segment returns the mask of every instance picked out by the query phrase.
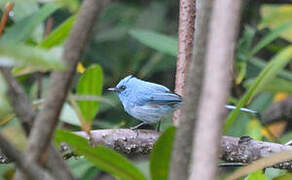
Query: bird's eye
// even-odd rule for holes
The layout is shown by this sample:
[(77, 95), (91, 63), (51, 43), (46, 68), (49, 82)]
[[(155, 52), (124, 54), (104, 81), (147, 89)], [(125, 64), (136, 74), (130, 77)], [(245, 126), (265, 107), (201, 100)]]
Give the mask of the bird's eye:
[(122, 85), (119, 89), (123, 91), (126, 89), (126, 86)]

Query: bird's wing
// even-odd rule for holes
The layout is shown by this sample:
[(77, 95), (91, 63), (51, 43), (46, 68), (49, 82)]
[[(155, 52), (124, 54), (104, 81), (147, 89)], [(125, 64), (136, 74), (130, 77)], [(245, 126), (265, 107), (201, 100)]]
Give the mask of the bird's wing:
[(155, 104), (159, 105), (170, 104), (168, 105), (182, 103), (182, 97), (180, 95), (170, 92), (156, 92), (143, 97), (145, 104), (151, 104), (155, 105)]
[(159, 105), (166, 104), (177, 104), (182, 102), (182, 98), (180, 95), (173, 93), (166, 87), (158, 84), (147, 82), (143, 82), (143, 84), (142, 84), (136, 88), (136, 94), (138, 94), (141, 96), (136, 96), (135, 99), (137, 100), (136, 103), (138, 102), (139, 105), (143, 105), (148, 104), (155, 105), (155, 104)]
[(182, 99), (180, 95), (170, 92), (167, 92), (163, 93), (153, 93), (151, 96), (151, 100), (149, 101), (158, 102), (182, 102)]

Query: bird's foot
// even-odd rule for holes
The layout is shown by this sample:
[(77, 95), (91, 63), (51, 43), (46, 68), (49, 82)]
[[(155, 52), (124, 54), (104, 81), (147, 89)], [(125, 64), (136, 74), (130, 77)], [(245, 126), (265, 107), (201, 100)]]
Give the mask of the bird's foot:
[(161, 121), (159, 121), (156, 127), (157, 132), (160, 132), (160, 129)]
[(142, 126), (146, 124), (146, 123), (143, 122), (135, 126), (130, 128), (131, 130), (135, 130)]

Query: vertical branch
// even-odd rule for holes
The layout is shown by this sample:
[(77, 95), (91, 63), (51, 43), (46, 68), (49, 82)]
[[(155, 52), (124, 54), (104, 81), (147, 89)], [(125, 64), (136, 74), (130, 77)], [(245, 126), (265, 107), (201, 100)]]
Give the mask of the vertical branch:
[(192, 57), (190, 64), (190, 68), (187, 75), (187, 82), (185, 92), (184, 106), (182, 110), (182, 115), (176, 135), (173, 149), (171, 166), (170, 175), (171, 180), (183, 179), (187, 179), (189, 175), (188, 171), (190, 162), (193, 138), (194, 124), (197, 118), (197, 110), (199, 99), (201, 94), (201, 90), (203, 78), (204, 68), (204, 63), (207, 40), (208, 28), (209, 20), (213, 2), (212, 0), (196, 0), (196, 16), (194, 37)]
[[(26, 133), (26, 135), (29, 135), (35, 114), (35, 112), (30, 103), (23, 89), (18, 83), (17, 81), (12, 74), (11, 75), (10, 69), (4, 68), (0, 68), (0, 70), (8, 85), (8, 89), (7, 93), (10, 98), (12, 106), (20, 121)], [(66, 180), (67, 179), (69, 180), (74, 179), (68, 168), (60, 155), (53, 145), (50, 148), (50, 149), (47, 165), (48, 167), (54, 175), (60, 179)], [(15, 174), (18, 174), (14, 177), (19, 177), (19, 172)]]
[[(12, 106), (20, 121), (26, 133), (28, 136), (31, 129), (31, 127), (32, 123), (35, 116), (35, 112), (27, 97), (23, 88), (19, 85), (17, 81), (12, 74), (11, 75), (10, 69), (4, 68), (0, 68), (0, 70), (8, 85), (8, 89), (7, 93), (10, 98)], [(53, 144), (50, 148), (50, 149), (47, 165), (48, 167), (54, 175), (60, 179), (66, 180), (67, 179), (69, 180), (74, 179), (68, 168), (62, 158), (54, 147)], [(21, 179), (18, 172), (15, 177), (19, 177)]]
[(13, 7), (14, 7), (14, 3), (7, 3), (5, 12), (4, 13), (1, 19), (0, 28), (0, 37), (1, 37), (3, 32), (6, 25), (6, 23), (8, 19), (10, 11), (12, 11)]
[(35, 113), (23, 89), (18, 83), (17, 81), (11, 73), (9, 68), (6, 68), (0, 67), (0, 70), (8, 85), (7, 95), (10, 97), (11, 104), (16, 115), (18, 116), (24, 130), (27, 136), (29, 134), (31, 126), (34, 116)]
[[(216, 167), (219, 151), (219, 146), (221, 139), (221, 130), (226, 111), (224, 108), (224, 104), (225, 104), (229, 95), (231, 78), (229, 68), (232, 64), (236, 42), (236, 38), (240, 17), (240, 8), (241, 0), (216, 0), (214, 3), (214, 9), (212, 13), (208, 41), (206, 60), (206, 68), (204, 77), (204, 81), (201, 100), (199, 105), (198, 114), (198, 119), (195, 132), (194, 130), (193, 165), (191, 171), (191, 175), (189, 179), (198, 179), (211, 180), (216, 179)], [(206, 171), (206, 167), (208, 167), (208, 171)]]
[(45, 30), (45, 37), (46, 37), (50, 34), (53, 27), (54, 21), (55, 20), (51, 17), (49, 18), (48, 19)]
[[(178, 53), (177, 58), (176, 75), (175, 92), (183, 96), (185, 87), (187, 70), (191, 59), (193, 44), (194, 23), (195, 19), (195, 0), (180, 0), (179, 20), (178, 39)], [(181, 110), (177, 110), (174, 114), (173, 119), (174, 126), (179, 124), (179, 120), (181, 117)]]
[(102, 0), (98, 1), (94, 0), (84, 0), (79, 15), (73, 27), (69, 37), (65, 45), (63, 56), (65, 62), (67, 67), (66, 71), (62, 72), (56, 72), (52, 73), (51, 78), (51, 83), (44, 103), (43, 108), (36, 117), (28, 142), (27, 155), (30, 160), (42, 162), (45, 161), (47, 149), (50, 143), (55, 129), (59, 119), (59, 115), (66, 97), (76, 70), (77, 63), (81, 58), (85, 48), (88, 43), (89, 38), (97, 17), (101, 10), (105, 2)]

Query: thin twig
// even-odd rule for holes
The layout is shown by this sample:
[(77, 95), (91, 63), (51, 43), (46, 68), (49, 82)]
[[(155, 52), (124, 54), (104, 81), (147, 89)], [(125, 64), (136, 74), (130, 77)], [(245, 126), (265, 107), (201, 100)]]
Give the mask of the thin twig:
[(7, 19), (8, 21), (9, 14), (12, 10), (14, 6), (14, 3), (7, 3), (6, 5), (6, 9), (2, 17), (0, 27), (0, 37), (1, 37), (6, 25)]
[[(41, 99), (42, 95), (43, 82), (42, 78), (43, 74), (42, 72), (38, 72), (34, 73), (34, 75), (36, 80), (37, 88), (37, 93), (36, 95), (37, 99)], [(54, 20), (51, 16), (50, 18), (48, 18), (45, 30), (44, 36), (46, 37), (50, 34), (53, 27), (53, 24)]]
[(52, 29), (54, 20), (53, 17), (49, 17), (51, 18), (48, 18), (45, 30), (45, 37), (47, 37), (50, 33)]

